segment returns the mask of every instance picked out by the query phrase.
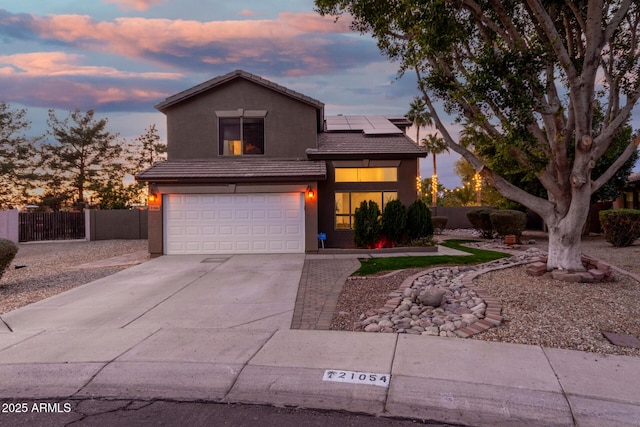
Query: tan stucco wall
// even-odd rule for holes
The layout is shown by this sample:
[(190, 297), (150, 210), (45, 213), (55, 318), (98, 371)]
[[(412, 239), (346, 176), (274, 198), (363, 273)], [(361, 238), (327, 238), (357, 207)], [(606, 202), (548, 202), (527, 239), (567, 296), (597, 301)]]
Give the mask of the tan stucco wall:
[(218, 121), (215, 111), (243, 109), (248, 110), (266, 110), (265, 125), (265, 154), (257, 157), (284, 158), (306, 158), (305, 149), (316, 148), (317, 126), (317, 110), (312, 106), (244, 79), (238, 78), (230, 82), (188, 99), (166, 110), (167, 120), (168, 160), (186, 160), (218, 158)]

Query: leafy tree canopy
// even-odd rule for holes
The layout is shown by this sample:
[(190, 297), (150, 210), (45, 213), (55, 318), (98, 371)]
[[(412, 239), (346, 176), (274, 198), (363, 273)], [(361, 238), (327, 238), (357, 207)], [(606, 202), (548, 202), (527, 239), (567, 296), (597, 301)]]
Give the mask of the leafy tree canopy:
[(56, 143), (49, 143), (44, 145), (48, 155), (47, 167), (55, 177), (62, 180), (67, 187), (74, 189), (79, 203), (84, 202), (84, 192), (86, 188), (117, 173), (121, 166), (118, 160), (123, 148), (116, 141), (117, 135), (110, 133), (107, 129), (107, 119), (95, 119), (93, 109), (83, 113), (77, 109), (69, 113), (68, 118), (58, 119), (53, 110), (49, 110), (49, 133), (55, 139)]
[(26, 118), (27, 111), (23, 109), (18, 110), (14, 109), (8, 104), (0, 101), (0, 189), (0, 208), (9, 208), (25, 200), (27, 196), (27, 192), (31, 187), (31, 181), (34, 171), (37, 167), (39, 158), (36, 152), (35, 144), (39, 138), (30, 138), (26, 134), (30, 127), (30, 123)]
[[(640, 137), (633, 138), (603, 171), (595, 170), (596, 162), (607, 153), (620, 129), (627, 123), (640, 94), (640, 2), (632, 0), (379, 0), (315, 0), (318, 13), (338, 16), (349, 13), (353, 30), (373, 35), (383, 53), (400, 64), (400, 73), (411, 70), (417, 74), (418, 86), (434, 124), (449, 146), (464, 157), (505, 196), (532, 209), (544, 219), (549, 229), (549, 267), (577, 270), (582, 268), (580, 261), (580, 233), (586, 217), (591, 195), (605, 184), (636, 151)], [(449, 132), (434, 105), (439, 99), (447, 113), (455, 116), (468, 133), (493, 150), (491, 157), (540, 181), (547, 194), (543, 197), (519, 187), (499, 173)], [(596, 118), (600, 107), (603, 119)]]

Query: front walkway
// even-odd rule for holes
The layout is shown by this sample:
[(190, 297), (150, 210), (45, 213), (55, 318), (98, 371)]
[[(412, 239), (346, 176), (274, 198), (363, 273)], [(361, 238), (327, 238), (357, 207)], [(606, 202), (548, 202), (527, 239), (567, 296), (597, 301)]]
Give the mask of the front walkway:
[(291, 327), (293, 329), (306, 329), (329, 330), (334, 310), (337, 304), (339, 296), (347, 278), (360, 267), (360, 263), (356, 257), (333, 259), (318, 259), (311, 255), (307, 255), (302, 272)]

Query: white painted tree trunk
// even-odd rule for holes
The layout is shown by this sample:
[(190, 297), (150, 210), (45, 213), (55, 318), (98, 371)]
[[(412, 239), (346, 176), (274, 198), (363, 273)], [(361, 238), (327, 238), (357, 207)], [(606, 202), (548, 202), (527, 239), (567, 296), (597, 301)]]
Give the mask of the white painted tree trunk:
[(581, 235), (582, 227), (570, 224), (568, 220), (561, 220), (556, 227), (549, 227), (548, 232), (549, 242), (547, 267), (550, 269), (558, 269), (574, 271), (584, 271), (581, 261)]
[(562, 217), (556, 214), (556, 217), (547, 218), (548, 234), (549, 241), (547, 265), (548, 269), (559, 269), (573, 271), (585, 271), (581, 261), (582, 249), (581, 241), (583, 226), (588, 216), (590, 205), (590, 194), (586, 189), (574, 191), (570, 206), (566, 215)]

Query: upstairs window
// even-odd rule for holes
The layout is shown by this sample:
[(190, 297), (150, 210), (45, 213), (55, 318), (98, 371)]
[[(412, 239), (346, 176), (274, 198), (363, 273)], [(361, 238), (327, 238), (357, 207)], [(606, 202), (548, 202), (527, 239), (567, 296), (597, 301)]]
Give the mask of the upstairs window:
[(215, 113), (218, 117), (219, 133), (219, 155), (229, 156), (248, 155), (263, 155), (265, 152), (265, 139), (264, 124), (266, 111), (258, 110), (235, 110), (231, 111), (219, 111)]

